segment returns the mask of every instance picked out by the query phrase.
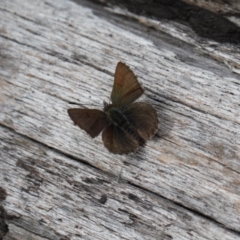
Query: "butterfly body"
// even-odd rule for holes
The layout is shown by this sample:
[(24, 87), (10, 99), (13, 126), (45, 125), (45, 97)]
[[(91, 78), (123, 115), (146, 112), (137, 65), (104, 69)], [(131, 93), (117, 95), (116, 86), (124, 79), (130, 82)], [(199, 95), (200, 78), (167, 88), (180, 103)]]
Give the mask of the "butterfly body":
[(127, 118), (124, 115), (120, 109), (119, 111), (119, 109), (112, 106), (106, 111), (105, 112), (107, 116), (107, 120), (108, 118), (109, 123), (111, 123), (120, 127), (121, 127), (127, 122), (128, 122)]
[(121, 129), (126, 134), (130, 136), (128, 137), (132, 137), (139, 142), (140, 147), (141, 146), (145, 144), (145, 140), (140, 136), (137, 130), (134, 126), (132, 126), (127, 117), (125, 113), (124, 115), (124, 111), (122, 111), (115, 107), (111, 105), (110, 104), (108, 108), (107, 106), (106, 116), (107, 114), (108, 123), (111, 124), (112, 124)]
[(143, 90), (134, 74), (126, 64), (119, 62), (116, 68), (114, 82), (111, 97), (112, 104), (105, 104), (103, 111), (95, 109), (82, 109), (78, 108), (72, 109), (68, 109), (68, 113), (74, 124), (85, 130), (90, 136), (94, 138), (102, 132), (102, 137), (105, 147), (111, 152), (117, 154), (126, 154), (134, 151), (139, 147), (144, 145), (146, 141), (153, 137), (157, 129), (158, 122), (156, 110), (149, 104), (142, 102), (133, 102), (143, 94)]

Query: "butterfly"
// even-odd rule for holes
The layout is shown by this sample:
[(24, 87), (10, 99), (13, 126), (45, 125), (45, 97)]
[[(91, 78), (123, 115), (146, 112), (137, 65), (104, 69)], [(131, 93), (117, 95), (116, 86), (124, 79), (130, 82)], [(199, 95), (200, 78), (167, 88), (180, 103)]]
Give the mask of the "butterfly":
[(125, 63), (119, 62), (116, 67), (112, 92), (111, 95), (111, 104), (105, 104), (103, 110), (93, 109), (86, 109), (76, 108), (68, 109), (68, 113), (74, 124), (84, 130), (93, 138), (97, 137), (102, 131), (102, 138), (104, 145), (111, 153), (118, 154), (127, 154), (134, 151), (140, 147), (145, 145), (146, 141), (152, 138), (156, 132), (158, 125), (157, 113), (153, 106), (147, 103), (141, 102), (135, 102), (143, 93), (144, 91), (133, 72)]

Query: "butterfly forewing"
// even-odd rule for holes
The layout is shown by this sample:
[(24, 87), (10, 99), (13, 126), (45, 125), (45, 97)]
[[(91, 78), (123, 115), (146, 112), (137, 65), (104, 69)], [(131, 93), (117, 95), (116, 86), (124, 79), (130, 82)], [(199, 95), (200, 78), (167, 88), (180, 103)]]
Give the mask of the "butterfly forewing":
[(137, 99), (143, 94), (143, 90), (138, 81), (136, 77), (130, 68), (125, 64), (121, 62), (120, 61), (117, 65), (115, 73), (113, 88), (111, 95), (111, 98), (113, 106), (118, 107), (123, 107), (127, 106), (133, 102)]
[(68, 113), (74, 124), (79, 126), (80, 128), (84, 130), (93, 138), (99, 135), (100, 133), (104, 128), (107, 122), (107, 118), (105, 113), (102, 111), (95, 109), (83, 109), (75, 108), (73, 109), (68, 109)]
[(152, 138), (156, 131), (158, 126), (158, 119), (156, 110), (149, 104), (142, 102), (137, 102), (132, 104), (122, 113), (126, 116), (126, 117), (132, 126), (134, 126), (137, 130), (139, 134), (143, 139), (147, 140)]
[(139, 146), (139, 144), (137, 140), (129, 136), (119, 127), (115, 125), (111, 124), (110, 123), (104, 130), (102, 134), (102, 138), (105, 146), (110, 152), (117, 154), (126, 154), (132, 152), (138, 148)]

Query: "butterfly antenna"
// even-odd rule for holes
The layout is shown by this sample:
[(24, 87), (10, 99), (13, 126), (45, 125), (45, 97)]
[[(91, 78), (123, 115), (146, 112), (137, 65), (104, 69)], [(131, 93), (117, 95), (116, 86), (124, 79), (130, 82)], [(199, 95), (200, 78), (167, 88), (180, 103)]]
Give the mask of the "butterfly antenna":
[(97, 103), (99, 104), (87, 103), (81, 103), (81, 104), (73, 102), (69, 102), (70, 105), (83, 108), (90, 107), (101, 107), (101, 104)]

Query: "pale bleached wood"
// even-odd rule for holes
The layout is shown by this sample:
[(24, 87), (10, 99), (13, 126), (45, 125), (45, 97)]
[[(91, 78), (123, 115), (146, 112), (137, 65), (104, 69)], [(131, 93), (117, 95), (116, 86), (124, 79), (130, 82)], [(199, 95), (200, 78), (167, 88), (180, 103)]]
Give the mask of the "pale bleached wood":
[[(225, 63), (231, 61), (237, 74), (239, 65), (238, 52), (235, 46), (221, 44), (214, 55), (204, 56), (209, 42), (198, 42), (198, 37), (187, 28), (173, 22), (158, 22), (158, 29), (171, 35), (166, 35), (161, 32), (149, 32), (145, 27), (105, 11), (100, 7), (84, 2), (80, 5), (70, 1), (58, 1), (3, 1), (0, 18), (3, 27), (1, 31), (0, 114), (0, 124), (56, 150), (69, 157), (62, 156), (62, 165), (65, 160), (74, 162), (70, 155), (79, 160), (77, 166), (87, 168), (80, 162), (84, 161), (100, 170), (99, 174), (106, 179), (109, 173), (117, 176), (124, 162), (121, 178), (124, 182), (122, 188), (141, 192), (138, 187), (147, 190), (146, 194), (152, 192), (189, 209), (185, 211), (189, 214), (195, 211), (210, 218), (204, 220), (208, 229), (205, 238), (188, 234), (187, 230), (181, 226), (182, 238), (178, 238), (176, 233), (173, 239), (205, 239), (220, 239), (210, 232), (216, 232), (231, 239), (232, 235), (228, 228), (240, 233), (240, 199), (239, 192), (240, 156), (239, 75), (235, 74), (220, 61)], [(134, 71), (146, 90), (146, 100), (152, 103), (159, 112), (160, 128), (156, 138), (148, 143), (146, 147), (135, 154), (128, 156), (120, 156), (111, 154), (104, 148), (100, 137), (93, 140), (73, 125), (66, 112), (68, 108), (75, 106), (67, 103), (72, 102), (83, 104), (97, 104), (101, 110), (103, 100), (108, 101), (110, 95), (115, 67), (119, 60), (127, 63)], [(9, 215), (16, 207), (14, 199), (19, 197), (21, 210), (25, 207), (18, 184), (11, 190), (4, 180), (6, 190), (12, 194), (12, 199), (8, 196), (4, 202), (6, 211)], [(34, 210), (30, 206), (31, 218), (24, 218), (24, 210), (19, 216), (26, 221), (25, 226), (33, 221), (40, 221), (42, 213), (38, 208)], [(135, 230), (130, 228), (126, 239), (140, 239), (134, 232), (148, 234), (147, 225), (138, 225)], [(88, 207), (95, 203), (91, 198), (87, 200), (74, 192), (72, 197), (78, 201), (87, 201), (82, 205), (91, 213), (95, 212), (95, 206)], [(100, 231), (98, 227), (101, 216), (97, 214), (95, 226), (91, 219), (82, 221), (90, 228), (91, 234)], [(47, 208), (47, 202), (42, 197), (44, 186), (40, 181), (38, 201), (43, 201), (42, 207)], [(62, 213), (63, 217), (78, 222), (81, 217), (70, 212)], [(42, 161), (53, 161), (54, 155), (44, 156), (40, 149), (34, 152), (41, 157)], [(67, 223), (60, 228), (62, 236), (71, 236), (72, 232), (68, 232)], [(8, 141), (9, 150), (12, 145), (16, 152), (13, 158), (14, 161), (21, 146)], [(57, 184), (53, 169), (49, 174), (49, 184)], [(28, 161), (32, 159), (32, 145), (30, 141), (24, 156), (30, 154)], [(30, 188), (31, 181), (23, 176), (14, 181), (24, 182)], [(189, 229), (198, 229), (197, 221), (188, 221)], [(110, 182), (119, 194), (121, 187), (112, 178)], [(113, 224), (112, 229), (117, 228), (118, 232), (124, 231), (123, 225)], [(48, 194), (51, 199), (56, 192), (54, 187)], [(111, 234), (105, 229), (105, 239), (111, 239)], [(59, 206), (62, 201), (67, 201), (64, 196), (57, 200)], [(57, 171), (58, 163), (54, 162), (52, 166)], [(153, 240), (157, 230), (148, 238)], [(156, 213), (159, 224), (162, 216)], [(4, 165), (1, 169), (4, 173), (8, 168)], [(110, 209), (108, 214), (119, 214)], [(54, 222), (51, 229), (59, 228)], [(52, 211), (47, 218), (55, 217)], [(13, 171), (22, 171), (20, 166)], [(154, 216), (150, 215), (149, 220), (150, 224)], [(221, 229), (216, 223), (223, 224)], [(219, 60), (215, 61), (209, 57), (213, 57)], [(197, 50), (190, 45), (198, 46)], [(194, 216), (200, 221), (201, 217)], [(127, 201), (124, 206), (128, 208)]]
[[(166, 199), (130, 185), (126, 182), (116, 182), (113, 177), (89, 166), (82, 164), (59, 153), (19, 135), (8, 129), (0, 126), (1, 153), (2, 157), (0, 175), (3, 188), (7, 189), (7, 198), (3, 206), (7, 210), (9, 231), (4, 239), (106, 239), (134, 239), (138, 240), (159, 239), (188, 239), (203, 240), (214, 239), (219, 240), (223, 235), (225, 240), (235, 240), (238, 236), (213, 223), (207, 219), (177, 205)], [(106, 202), (102, 201), (105, 197)]]

